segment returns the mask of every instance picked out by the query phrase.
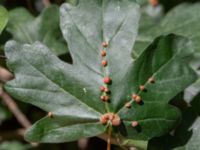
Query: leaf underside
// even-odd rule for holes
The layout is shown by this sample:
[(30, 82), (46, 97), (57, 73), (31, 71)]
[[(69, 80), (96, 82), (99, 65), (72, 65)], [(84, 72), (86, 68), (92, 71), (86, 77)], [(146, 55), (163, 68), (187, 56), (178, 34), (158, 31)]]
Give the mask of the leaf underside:
[[(68, 44), (73, 61), (73, 65), (63, 62), (45, 46), (39, 42), (29, 45), (28, 44), (22, 45), (13, 41), (7, 42), (5, 50), (9, 68), (15, 73), (15, 79), (6, 84), (5, 88), (15, 98), (34, 105), (46, 111), (54, 113), (53, 118), (45, 117), (39, 121), (30, 128), (25, 136), (27, 140), (37, 142), (63, 142), (76, 140), (82, 137), (89, 137), (98, 135), (106, 132), (107, 126), (100, 124), (99, 119), (102, 114), (109, 112), (117, 113), (120, 117), (122, 121), (121, 125), (113, 131), (113, 138), (117, 135), (125, 138), (139, 140), (148, 140), (153, 137), (159, 136), (171, 130), (180, 121), (180, 112), (174, 107), (167, 104), (176, 94), (180, 92), (190, 84), (195, 81), (196, 75), (192, 69), (190, 69), (183, 59), (189, 55), (187, 50), (192, 45), (187, 39), (173, 35), (164, 36), (157, 38), (135, 61), (131, 56), (131, 52), (137, 35), (139, 16), (139, 8), (137, 4), (128, 0), (117, 1), (115, 0), (80, 0), (76, 7), (65, 3), (61, 8), (61, 29)], [(103, 79), (106, 75), (112, 79), (112, 84), (107, 85), (111, 91), (110, 95), (110, 103), (105, 103), (100, 100), (101, 93), (99, 87), (104, 84)], [(109, 44), (106, 49), (108, 65), (102, 69), (101, 62), (102, 58), (100, 52), (102, 48), (101, 43), (106, 40)], [(143, 104), (139, 105), (131, 100), (131, 94), (136, 93), (142, 97)], [(131, 127), (131, 122), (135, 120), (139, 122), (139, 126), (136, 128)], [(128, 109), (124, 106), (127, 101), (132, 102), (132, 108)], [(155, 80), (154, 84), (147, 82), (148, 78), (153, 76)], [(139, 91), (139, 85), (145, 85), (146, 92)]]

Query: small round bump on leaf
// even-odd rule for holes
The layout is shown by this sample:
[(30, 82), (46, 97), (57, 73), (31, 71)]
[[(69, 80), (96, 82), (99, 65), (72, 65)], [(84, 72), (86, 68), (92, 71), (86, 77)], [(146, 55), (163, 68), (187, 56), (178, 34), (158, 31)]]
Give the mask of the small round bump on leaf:
[(135, 100), (137, 96), (137, 94), (132, 94), (132, 99)]
[(134, 98), (135, 102), (140, 103), (141, 102), (141, 98), (138, 94), (135, 99)]
[(104, 81), (105, 84), (107, 84), (111, 83), (111, 78), (109, 77), (105, 77), (103, 81)]
[(103, 47), (108, 47), (108, 44), (105, 40), (102, 44)]
[(140, 85), (139, 89), (142, 91), (145, 91), (145, 86), (144, 85)]
[(109, 120), (113, 120), (115, 116), (114, 115), (113, 113), (108, 113), (108, 116)]
[(107, 56), (105, 55), (107, 54), (105, 50), (102, 50), (101, 52), (101, 56), (103, 57)]
[(157, 0), (149, 0), (149, 3), (154, 7), (158, 5), (159, 3), (159, 1)]
[(140, 124), (136, 121), (133, 121), (131, 124), (132, 127), (136, 127)]
[(108, 123), (109, 120), (111, 122), (113, 126), (119, 126), (121, 124), (121, 120), (119, 116), (116, 114), (111, 113), (107, 113), (103, 115), (100, 117), (100, 122), (104, 125)]
[(107, 102), (110, 100), (110, 97), (106, 95), (105, 97), (104, 95), (104, 101)]
[(129, 102), (128, 101), (125, 105), (125, 107), (130, 109), (131, 107), (131, 103)]
[(102, 101), (105, 101), (105, 96), (102, 95), (100, 98)]
[(106, 124), (108, 120), (105, 115), (102, 115), (100, 118), (100, 120), (101, 124), (105, 125)]
[(104, 92), (109, 93), (111, 91), (106, 87), (105, 86)]
[(107, 61), (106, 60), (102, 60), (101, 63), (101, 64), (103, 67), (107, 66)]
[(48, 112), (48, 117), (53, 118), (53, 113), (52, 112)]
[(104, 92), (105, 91), (105, 87), (104, 86), (100, 86), (100, 91)]
[(112, 125), (115, 126), (119, 126), (121, 124), (121, 120), (119, 116), (118, 115), (114, 115), (114, 118), (112, 120)]
[(155, 79), (152, 77), (151, 76), (148, 80), (148, 83), (155, 83)]

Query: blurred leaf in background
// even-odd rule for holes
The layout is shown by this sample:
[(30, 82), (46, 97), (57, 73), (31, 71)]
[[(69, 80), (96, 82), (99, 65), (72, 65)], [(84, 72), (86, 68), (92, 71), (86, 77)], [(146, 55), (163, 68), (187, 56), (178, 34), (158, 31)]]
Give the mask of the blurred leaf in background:
[(6, 141), (0, 144), (0, 150), (27, 150), (32, 147), (30, 145), (21, 143), (17, 141)]
[[(161, 21), (156, 24), (153, 26), (149, 27), (147, 31), (146, 29), (143, 31), (141, 30), (138, 37), (140, 38), (139, 42), (143, 40), (143, 42), (140, 47), (136, 47), (138, 48), (133, 50), (139, 55), (144, 49), (144, 48), (148, 46), (152, 41), (156, 37), (162, 35), (166, 35), (170, 33), (172, 33), (183, 36), (187, 37), (193, 41), (195, 50), (196, 52), (200, 52), (200, 41), (199, 43), (200, 37), (200, 27), (199, 23), (200, 17), (200, 3), (197, 3), (193, 4), (182, 4), (176, 7), (166, 14)], [(150, 21), (151, 20), (147, 21), (150, 22)]]
[(67, 44), (64, 40), (61, 33), (59, 25), (59, 7), (55, 5), (52, 5), (44, 10), (40, 15), (36, 18), (29, 13), (25, 8), (17, 8), (9, 12), (9, 18), (10, 18), (8, 23), (7, 30), (8, 31), (12, 34), (14, 40), (18, 41), (18, 42), (30, 44), (34, 43), (35, 41), (39, 41), (48, 46), (55, 54), (60, 55), (68, 52)]
[(0, 4), (0, 34), (1, 34), (6, 25), (8, 21), (8, 13), (6, 9), (2, 6)]

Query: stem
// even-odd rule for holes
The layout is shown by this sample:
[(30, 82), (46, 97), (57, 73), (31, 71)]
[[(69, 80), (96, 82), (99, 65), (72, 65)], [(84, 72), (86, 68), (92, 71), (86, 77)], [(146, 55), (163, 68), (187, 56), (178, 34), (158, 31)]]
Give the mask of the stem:
[[(1, 86), (0, 84), (0, 97), (5, 104), (14, 115), (20, 124), (25, 128), (27, 128), (31, 126), (31, 123), (30, 122), (26, 117), (21, 111), (18, 107), (14, 100), (5, 92)], [(9, 72), (9, 71), (5, 69), (0, 67), (0, 81), (4, 82), (4, 83), (8, 81), (9, 81), (15, 77)]]
[(14, 76), (7, 70), (1, 67), (0, 68), (0, 82), (4, 82), (4, 83), (14, 78)]
[(62, 4), (62, 0), (56, 0), (56, 2), (59, 6), (60, 5)]
[(112, 126), (110, 124), (108, 128), (108, 133), (107, 146), (107, 150), (111, 150), (111, 138), (112, 130)]
[(0, 86), (0, 97), (1, 97), (3, 102), (6, 104), (9, 109), (14, 115), (18, 121), (23, 127), (27, 129), (27, 128), (31, 126), (31, 124), (24, 114), (21, 112), (17, 105), (14, 101), (7, 93), (3, 91), (3, 88), (2, 90)]
[(33, 12), (34, 11), (33, 8), (31, 0), (26, 0), (27, 4), (27, 6), (30, 12)]

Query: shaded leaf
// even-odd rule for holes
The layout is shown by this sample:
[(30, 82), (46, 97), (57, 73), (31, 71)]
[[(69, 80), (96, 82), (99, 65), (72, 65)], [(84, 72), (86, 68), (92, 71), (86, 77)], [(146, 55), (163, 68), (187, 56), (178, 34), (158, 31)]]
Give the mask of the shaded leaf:
[(3, 150), (27, 150), (31, 148), (31, 146), (26, 144), (23, 144), (17, 141), (4, 141), (6, 142), (2, 142), (0, 145), (0, 149)]
[(138, 46), (136, 51), (138, 55), (155, 39), (155, 37), (162, 35), (166, 35), (170, 33), (172, 33), (183, 36), (187, 37), (193, 41), (194, 45), (194, 49), (196, 52), (200, 52), (200, 43), (199, 45), (200, 36), (199, 32), (200, 28), (199, 23), (200, 15), (199, 8), (200, 10), (200, 6), (199, 2), (194, 4), (182, 4), (176, 7), (169, 12), (161, 21), (158, 25), (156, 25), (145, 32), (141, 32), (141, 33), (136, 41), (141, 45)]
[(49, 6), (51, 7), (45, 9), (41, 14), (41, 15), (36, 18), (29, 13), (26, 9), (22, 8), (18, 8), (13, 10), (9, 12), (9, 16), (10, 18), (7, 29), (13, 36), (13, 40), (14, 39), (19, 42), (23, 43), (27, 43), (31, 44), (35, 42), (35, 41), (39, 41), (47, 45), (54, 53), (58, 55), (66, 53), (68, 50), (67, 45), (62, 36), (59, 26), (59, 8), (56, 6)]
[(0, 5), (0, 35), (1, 33), (5, 27), (8, 21), (8, 12), (7, 11), (4, 7)]

